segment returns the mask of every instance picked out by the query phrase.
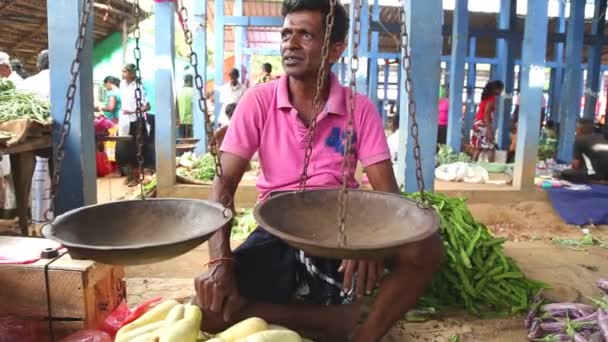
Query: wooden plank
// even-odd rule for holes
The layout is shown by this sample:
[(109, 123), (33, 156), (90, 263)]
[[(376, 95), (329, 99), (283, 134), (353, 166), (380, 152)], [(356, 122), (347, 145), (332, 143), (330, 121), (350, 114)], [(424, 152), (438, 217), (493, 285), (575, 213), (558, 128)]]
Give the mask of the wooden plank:
[(25, 143), (19, 144), (14, 145), (10, 147), (4, 147), (0, 148), (0, 155), (7, 154), (16, 154), (28, 151), (32, 151), (50, 148), (52, 145), (51, 140), (51, 136), (43, 136), (36, 138), (29, 138)]

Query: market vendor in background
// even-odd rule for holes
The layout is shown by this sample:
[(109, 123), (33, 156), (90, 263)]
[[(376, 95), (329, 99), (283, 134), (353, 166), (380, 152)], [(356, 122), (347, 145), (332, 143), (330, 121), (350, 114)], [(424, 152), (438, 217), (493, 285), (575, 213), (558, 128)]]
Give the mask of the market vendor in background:
[[(137, 106), (135, 93), (137, 88), (136, 81), (136, 66), (133, 64), (128, 64), (123, 68), (122, 75), (123, 79), (120, 84), (121, 109), (118, 122), (119, 137), (129, 135), (133, 138), (128, 141), (118, 141), (116, 147), (116, 155), (119, 166), (127, 168), (126, 172), (127, 176), (127, 185), (132, 186), (138, 185), (139, 179), (139, 172), (137, 160), (137, 156), (138, 148), (136, 144), (137, 128), (137, 123), (136, 110)], [(141, 85), (142, 99), (142, 106), (141, 111), (144, 115), (150, 109), (145, 90)], [(149, 143), (149, 134), (148, 129), (145, 124), (142, 132), (145, 143)]]
[(104, 116), (115, 124), (119, 124), (119, 118), (121, 111), (121, 95), (119, 87), (120, 85), (120, 81), (117, 77), (111, 76), (107, 76), (103, 81), (104, 86), (106, 90), (105, 95), (104, 104), (97, 104), (95, 107), (95, 111), (99, 112), (103, 112)]
[[(377, 342), (415, 305), (439, 267), (442, 254), (442, 245), (438, 235), (402, 247), (387, 259), (367, 260), (338, 260), (312, 256), (291, 247), (259, 226), (235, 251), (230, 248), (231, 222), (209, 239), (210, 262), (208, 271), (195, 280), (197, 303), (204, 311), (203, 331), (216, 332), (248, 317), (256, 317), (300, 331), (322, 333), (332, 341)], [(318, 115), (306, 187), (314, 189), (336, 189), (342, 187), (344, 132), (349, 116), (348, 108), (349, 88), (341, 85), (336, 75), (330, 73), (321, 92), (321, 113), (316, 113), (314, 104), (325, 36), (324, 24), (330, 9), (329, 0), (284, 0), (282, 10), (284, 21), (281, 31), (281, 52), (285, 76), (250, 89), (238, 104), (221, 147), (222, 178), (213, 183), (211, 200), (218, 202), (234, 194), (252, 156), (257, 150), (262, 171), (256, 182), (261, 201), (283, 191), (297, 191), (304, 166), (304, 152), (311, 122)], [(374, 104), (365, 96), (357, 95), (354, 116), (355, 141), (353, 154), (364, 166), (373, 190), (401, 194), (394, 173), (381, 118)], [(335, 9), (335, 19), (328, 46), (328, 63), (336, 63), (345, 49), (349, 23), (346, 9), (339, 2)], [(358, 188), (354, 175), (356, 163), (350, 163), (348, 188)], [(384, 276), (385, 264), (391, 272)], [(375, 234), (370, 226), (370, 239)]]
[(17, 87), (23, 80), (17, 73), (13, 71), (10, 61), (10, 57), (7, 53), (0, 51), (0, 80), (7, 80), (12, 82)]
[(608, 129), (604, 126), (603, 133), (598, 133), (594, 132), (594, 124), (592, 120), (586, 119), (581, 119), (577, 122), (576, 133), (576, 139), (574, 145), (574, 155), (572, 163), (572, 168), (562, 171), (561, 176), (562, 179), (575, 183), (604, 182), (608, 182)]
[(493, 124), (494, 113), (496, 109), (496, 99), (502, 92), (504, 88), (504, 82), (497, 80), (487, 83), (482, 92), (481, 99), (472, 129), (471, 144), (474, 149), (472, 159), (478, 161), (481, 153), (484, 152), (488, 154), (488, 161), (493, 163), (496, 149), (495, 136), (495, 132)]
[(184, 76), (184, 86), (177, 91), (177, 105), (179, 116), (179, 138), (191, 138), (193, 134), (193, 77), (190, 73)]
[(42, 50), (37, 57), (36, 64), (39, 71), (38, 73), (22, 81), (16, 88), (20, 91), (29, 92), (35, 94), (39, 98), (46, 101), (50, 101), (50, 81), (49, 58), (48, 50)]
[(246, 88), (244, 85), (239, 82), (240, 73), (238, 69), (234, 68), (236, 69), (232, 69), (229, 75), (230, 81), (226, 84), (221, 87), (220, 92), (220, 100), (222, 107), (220, 114), (219, 121), (220, 126), (228, 125), (229, 121), (230, 121), (225, 114), (227, 105), (233, 103), (237, 103), (241, 98), (245, 92)]

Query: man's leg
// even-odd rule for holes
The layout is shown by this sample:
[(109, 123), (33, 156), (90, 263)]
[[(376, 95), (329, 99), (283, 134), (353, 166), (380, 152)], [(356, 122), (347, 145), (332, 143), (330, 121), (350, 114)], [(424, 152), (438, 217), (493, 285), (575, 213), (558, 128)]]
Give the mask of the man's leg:
[[(395, 323), (404, 317), (407, 311), (415, 306), (417, 298), (421, 295), (431, 281), (433, 275), (438, 268), (442, 257), (442, 245), (437, 234), (428, 239), (405, 246), (398, 251), (395, 257), (391, 274), (384, 278), (370, 313), (354, 337), (353, 341), (368, 342), (379, 341), (390, 329)], [(229, 322), (224, 322), (219, 314), (208, 312), (204, 312), (203, 331), (218, 332), (239, 321), (251, 317), (259, 317), (273, 323), (282, 325), (298, 331), (311, 331), (318, 332), (331, 336), (331, 341), (340, 341), (352, 333), (359, 318), (361, 303), (347, 305), (325, 306), (268, 304), (255, 302), (251, 302)]]

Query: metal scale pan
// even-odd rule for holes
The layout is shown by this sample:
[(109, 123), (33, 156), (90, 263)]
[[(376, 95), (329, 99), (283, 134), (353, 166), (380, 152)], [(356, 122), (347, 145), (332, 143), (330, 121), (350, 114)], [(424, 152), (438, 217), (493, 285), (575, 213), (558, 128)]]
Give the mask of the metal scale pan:
[(43, 228), (43, 235), (60, 243), (67, 248), (71, 257), (75, 259), (88, 259), (108, 264), (121, 265), (137, 265), (155, 263), (175, 257), (191, 250), (204, 242), (218, 229), (231, 220), (232, 216), (231, 211), (216, 203), (202, 200), (176, 199), (163, 198), (142, 200), (122, 201), (83, 207), (65, 213)]
[(312, 255), (340, 259), (374, 259), (388, 256), (404, 245), (425, 239), (435, 233), (439, 227), (439, 217), (434, 209), (423, 209), (414, 201), (395, 194), (361, 190), (349, 190), (345, 232), (347, 239), (346, 246), (339, 246), (338, 220), (337, 216), (340, 190), (309, 190), (302, 192), (291, 192), (278, 195), (259, 203), (254, 210), (255, 218), (261, 226), (293, 247), (304, 251)]

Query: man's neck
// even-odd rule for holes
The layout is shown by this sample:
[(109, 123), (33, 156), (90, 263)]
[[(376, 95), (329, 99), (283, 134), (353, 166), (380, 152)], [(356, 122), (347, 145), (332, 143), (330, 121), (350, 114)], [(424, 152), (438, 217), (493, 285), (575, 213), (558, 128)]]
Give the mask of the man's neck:
[[(317, 82), (316, 78), (301, 80), (294, 79), (293, 77), (289, 77), (289, 90), (291, 103), (300, 113), (307, 120), (316, 115), (314, 105), (314, 101), (317, 91)], [(329, 96), (329, 77), (321, 94), (321, 104), (325, 103)]]

